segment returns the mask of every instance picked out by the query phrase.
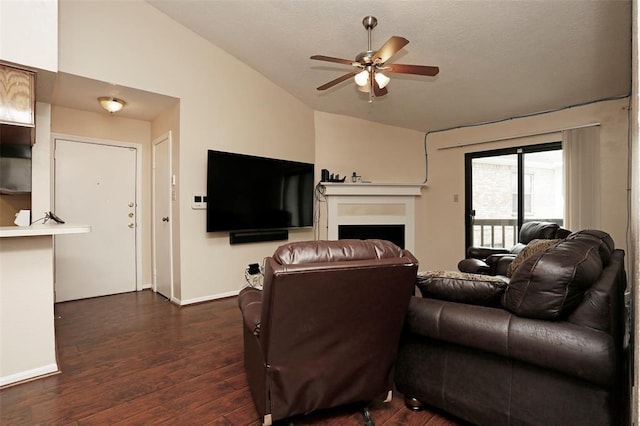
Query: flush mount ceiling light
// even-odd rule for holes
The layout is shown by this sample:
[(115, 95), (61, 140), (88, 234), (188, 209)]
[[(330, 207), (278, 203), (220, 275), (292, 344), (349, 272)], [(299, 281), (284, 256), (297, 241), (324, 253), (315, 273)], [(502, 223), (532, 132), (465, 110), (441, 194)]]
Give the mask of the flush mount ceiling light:
[(126, 103), (125, 101), (112, 97), (99, 97), (98, 100), (101, 106), (107, 111), (112, 114), (122, 109)]

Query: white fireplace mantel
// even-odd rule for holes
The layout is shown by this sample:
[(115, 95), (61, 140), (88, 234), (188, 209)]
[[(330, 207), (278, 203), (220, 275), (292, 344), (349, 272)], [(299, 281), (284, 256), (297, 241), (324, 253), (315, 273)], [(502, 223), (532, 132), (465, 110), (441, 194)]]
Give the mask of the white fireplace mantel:
[(405, 237), (405, 248), (411, 251), (415, 251), (415, 198), (421, 195), (421, 189), (427, 184), (365, 183), (322, 183), (323, 191), (327, 201), (327, 236), (329, 240), (338, 240), (340, 225), (404, 225)]
[(324, 188), (324, 194), (329, 196), (334, 195), (363, 196), (369, 195), (382, 196), (420, 196), (422, 187), (426, 186), (426, 184), (383, 183), (334, 183), (326, 182), (322, 184)]

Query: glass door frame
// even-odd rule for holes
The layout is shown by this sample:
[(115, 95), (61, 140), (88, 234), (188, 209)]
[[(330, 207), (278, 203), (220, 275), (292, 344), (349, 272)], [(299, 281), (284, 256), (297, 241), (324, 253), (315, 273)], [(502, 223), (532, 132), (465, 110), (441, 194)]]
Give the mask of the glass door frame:
[(517, 191), (518, 195), (517, 203), (518, 207), (517, 218), (517, 233), (521, 229), (524, 219), (524, 156), (525, 154), (562, 149), (562, 141), (531, 145), (512, 147), (485, 151), (471, 152), (465, 154), (465, 207), (464, 211), (465, 219), (465, 252), (473, 243), (473, 220), (474, 216), (473, 205), (473, 194), (472, 163), (474, 159), (510, 155), (517, 155), (517, 166), (518, 172), (517, 181)]

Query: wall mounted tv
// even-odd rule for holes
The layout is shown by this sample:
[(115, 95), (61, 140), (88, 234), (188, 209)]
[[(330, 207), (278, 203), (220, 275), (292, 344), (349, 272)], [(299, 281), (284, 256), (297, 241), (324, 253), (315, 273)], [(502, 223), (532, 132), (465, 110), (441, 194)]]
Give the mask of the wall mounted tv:
[(207, 181), (207, 232), (236, 231), (262, 231), (309, 227), (313, 225), (314, 164), (208, 150)]

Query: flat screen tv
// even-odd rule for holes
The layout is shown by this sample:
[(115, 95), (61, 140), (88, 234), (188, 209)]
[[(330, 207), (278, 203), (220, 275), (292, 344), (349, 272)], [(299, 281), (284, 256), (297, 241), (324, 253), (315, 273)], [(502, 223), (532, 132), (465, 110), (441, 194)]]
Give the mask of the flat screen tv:
[(238, 231), (252, 231), (312, 227), (313, 221), (314, 164), (231, 153), (212, 150), (208, 150), (207, 181), (207, 232)]

